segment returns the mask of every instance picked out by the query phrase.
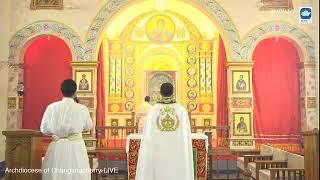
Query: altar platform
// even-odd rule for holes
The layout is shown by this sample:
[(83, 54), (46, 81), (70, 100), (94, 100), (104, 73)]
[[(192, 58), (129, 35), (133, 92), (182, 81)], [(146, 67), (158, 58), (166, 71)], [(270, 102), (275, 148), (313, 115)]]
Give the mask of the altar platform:
[[(200, 180), (205, 180), (207, 177), (207, 167), (208, 161), (207, 157), (208, 149), (208, 138), (206, 135), (199, 133), (192, 133), (192, 142), (193, 148), (197, 151), (193, 151), (195, 152), (196, 160), (195, 166), (196, 168), (195, 173), (197, 178), (195, 179)], [(139, 155), (140, 143), (142, 135), (138, 134), (130, 134), (127, 138), (126, 148), (127, 158), (128, 174), (128, 178), (129, 180), (133, 180), (135, 179), (137, 166)]]

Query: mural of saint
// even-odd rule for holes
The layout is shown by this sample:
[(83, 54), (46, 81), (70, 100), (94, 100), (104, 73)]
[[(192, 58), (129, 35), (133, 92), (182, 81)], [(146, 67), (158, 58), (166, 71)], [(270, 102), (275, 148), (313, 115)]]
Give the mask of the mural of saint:
[(246, 123), (244, 121), (244, 117), (240, 117), (240, 121), (237, 125), (237, 131), (240, 133), (247, 133), (248, 131), (248, 129)]
[(89, 83), (87, 79), (86, 78), (86, 74), (82, 74), (82, 78), (79, 83), (79, 90), (89, 90)]
[(159, 19), (157, 22), (157, 25), (152, 32), (149, 33), (150, 38), (156, 41), (168, 41), (171, 37), (172, 36), (170, 32), (167, 29), (166, 31), (165, 25), (166, 27), (165, 21), (163, 19)]
[(247, 86), (245, 80), (243, 80), (243, 75), (240, 75), (239, 79), (236, 84), (236, 89), (239, 90), (246, 90), (247, 88)]
[(157, 42), (167, 42), (171, 40), (175, 31), (175, 25), (173, 21), (172, 21), (170, 17), (163, 15), (156, 15), (152, 17), (151, 17), (147, 24), (146, 28), (147, 34), (150, 40)]

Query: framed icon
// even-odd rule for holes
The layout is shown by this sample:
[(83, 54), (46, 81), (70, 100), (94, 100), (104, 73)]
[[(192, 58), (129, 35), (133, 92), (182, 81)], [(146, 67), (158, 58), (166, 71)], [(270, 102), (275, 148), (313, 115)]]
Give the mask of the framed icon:
[[(116, 127), (120, 126), (119, 125), (119, 123), (118, 119), (111, 119), (111, 127)], [(118, 136), (119, 134), (118, 129), (114, 129), (112, 128), (111, 131), (111, 135), (114, 136)]]
[[(134, 121), (131, 119), (126, 119), (126, 126), (130, 126), (131, 127), (132, 125), (132, 128), (134, 127)], [(134, 133), (134, 129), (131, 129), (127, 129), (126, 131), (126, 135), (130, 135), (130, 134)]]
[(75, 73), (75, 80), (77, 84), (78, 88), (77, 87), (78, 92), (85, 93), (90, 93), (92, 92), (93, 78), (93, 71), (91, 70), (76, 70)]
[(262, 6), (261, 5), (260, 10), (276, 10), (280, 9), (287, 10), (291, 10), (293, 9), (293, 5), (292, 0), (261, 0)]
[(171, 41), (174, 35), (175, 31), (175, 24), (174, 22), (169, 16), (160, 14), (159, 15), (155, 15), (150, 18), (146, 24), (146, 33), (148, 37), (151, 41), (159, 43)]
[(204, 126), (210, 126), (211, 124), (211, 119), (203, 119), (204, 123)]
[(249, 93), (251, 92), (250, 81), (250, 71), (232, 71), (232, 92), (235, 93)]
[(63, 0), (31, 0), (30, 8), (33, 10), (42, 9), (55, 9), (62, 10), (63, 8)]
[(235, 112), (237, 113), (233, 113), (233, 135), (236, 136), (250, 136), (252, 135), (251, 128), (251, 124), (252, 120), (251, 117), (251, 113), (249, 112), (244, 112), (246, 113), (240, 112)]

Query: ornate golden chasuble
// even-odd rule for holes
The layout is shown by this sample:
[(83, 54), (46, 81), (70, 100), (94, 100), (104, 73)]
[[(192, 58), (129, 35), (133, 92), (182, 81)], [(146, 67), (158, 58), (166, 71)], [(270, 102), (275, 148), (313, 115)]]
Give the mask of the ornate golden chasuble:
[[(175, 131), (179, 126), (179, 119), (174, 108), (169, 105), (166, 105), (160, 109), (160, 113), (158, 117), (157, 118), (157, 125), (161, 132), (162, 131), (168, 131), (166, 132)], [(163, 98), (160, 102), (160, 103), (165, 104), (172, 104), (176, 102), (170, 98)]]

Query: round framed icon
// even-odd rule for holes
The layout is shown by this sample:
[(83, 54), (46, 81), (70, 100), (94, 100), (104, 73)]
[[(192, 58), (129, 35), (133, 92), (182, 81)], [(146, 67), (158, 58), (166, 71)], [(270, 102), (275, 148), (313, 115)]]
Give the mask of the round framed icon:
[(125, 109), (128, 111), (133, 111), (134, 109), (134, 103), (130, 101), (129, 101), (125, 103)]
[(128, 99), (130, 99), (134, 97), (134, 93), (133, 90), (130, 89), (125, 92), (125, 97)]
[(126, 70), (126, 74), (129, 76), (132, 76), (134, 73), (134, 69), (132, 67), (128, 67)]
[(196, 99), (197, 95), (197, 92), (195, 90), (191, 90), (189, 91), (188, 91), (187, 95), (188, 99), (192, 100)]
[(197, 109), (197, 104), (193, 101), (192, 101), (188, 103), (187, 106), (187, 107), (189, 111), (193, 111)]
[(188, 87), (193, 88), (195, 88), (197, 84), (197, 81), (194, 79), (189, 79), (187, 82)]
[(125, 82), (126, 87), (132, 88), (134, 85), (134, 80), (132, 79), (127, 79)]
[(191, 45), (188, 45), (187, 49), (189, 53), (195, 52), (196, 50), (196, 46), (193, 44), (189, 44)]
[(130, 56), (126, 58), (126, 63), (130, 65), (132, 65), (134, 62), (134, 58)]
[(187, 59), (187, 63), (190, 65), (192, 65), (196, 64), (196, 57), (194, 55), (190, 55)]
[(195, 68), (191, 67), (187, 69), (187, 72), (188, 76), (192, 77), (196, 75), (197, 72)]

